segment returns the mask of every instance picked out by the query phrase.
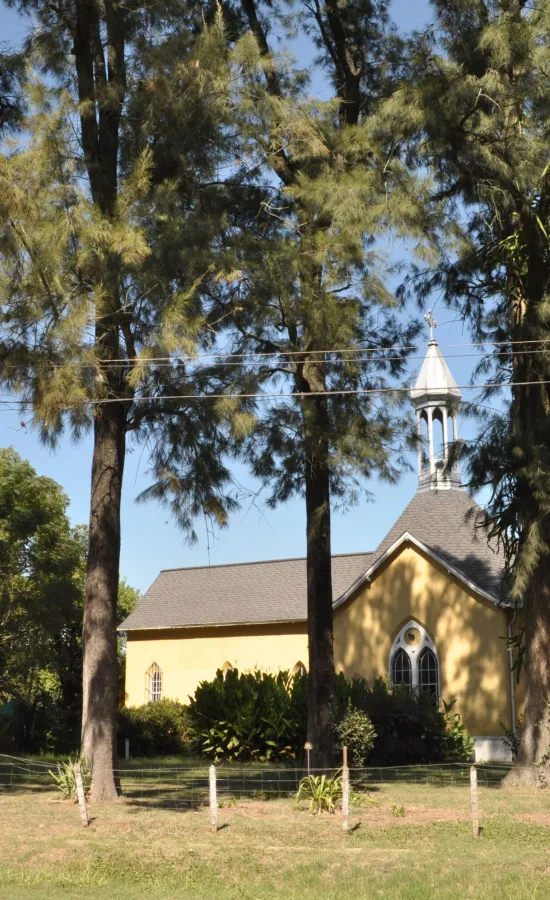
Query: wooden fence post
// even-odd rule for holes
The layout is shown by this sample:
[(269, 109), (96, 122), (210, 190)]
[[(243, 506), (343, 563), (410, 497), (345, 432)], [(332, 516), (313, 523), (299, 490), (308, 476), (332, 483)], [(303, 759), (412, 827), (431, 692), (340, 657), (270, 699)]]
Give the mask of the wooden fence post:
[(83, 826), (88, 826), (89, 822), (84, 789), (80, 764), (75, 764), (74, 768), (77, 796), (82, 822)]
[(343, 753), (342, 780), (342, 828), (345, 833), (349, 833), (349, 800), (350, 784), (349, 779), (348, 756), (347, 747), (343, 746)]
[(214, 765), (211, 765), (209, 771), (209, 790), (210, 812), (210, 825), (213, 830), (217, 832), (217, 815), (218, 807), (217, 803), (216, 780), (216, 770)]
[(477, 770), (474, 764), (470, 769), (471, 808), (472, 824), (472, 833), (475, 838), (479, 837), (480, 830), (479, 817), (478, 788), (477, 775)]

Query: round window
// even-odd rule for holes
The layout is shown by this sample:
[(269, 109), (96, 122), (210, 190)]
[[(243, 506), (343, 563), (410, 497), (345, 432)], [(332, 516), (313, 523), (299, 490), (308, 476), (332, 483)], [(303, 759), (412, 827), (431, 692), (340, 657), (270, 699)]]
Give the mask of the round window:
[(420, 643), (421, 639), (421, 634), (419, 630), (415, 628), (410, 628), (406, 630), (404, 637), (405, 642), (408, 646), (412, 647), (416, 646)]

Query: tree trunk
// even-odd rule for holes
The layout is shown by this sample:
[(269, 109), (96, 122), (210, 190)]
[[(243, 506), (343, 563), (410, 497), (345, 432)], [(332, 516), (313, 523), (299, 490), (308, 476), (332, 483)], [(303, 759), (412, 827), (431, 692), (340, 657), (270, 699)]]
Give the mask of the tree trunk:
[(116, 764), (117, 674), (117, 650), (115, 620), (119, 573), (120, 541), (121, 537), (120, 518), (121, 495), (125, 454), (126, 416), (123, 403), (108, 403), (98, 409), (94, 423), (94, 449), (93, 454), (88, 562), (86, 580), (83, 631), (83, 691), (82, 752), (93, 772), (92, 800), (111, 800), (117, 797), (114, 769)]
[(331, 552), (330, 491), (327, 398), (322, 396), (304, 398), (303, 404), (306, 445), (306, 460), (305, 483), (307, 543), (307, 600), (309, 663), (308, 686), (308, 739), (312, 745), (312, 763), (315, 768), (330, 768), (333, 762), (332, 722), (334, 690), (333, 624)]
[(525, 652), (523, 670), (526, 686), (524, 724), (518, 756), (514, 767), (506, 779), (507, 785), (528, 784), (546, 786), (550, 780), (550, 721), (549, 714), (550, 692), (550, 667), (548, 661), (550, 642), (550, 562), (548, 555), (544, 553), (531, 577), (528, 593), (524, 603), (526, 624), (525, 635)]

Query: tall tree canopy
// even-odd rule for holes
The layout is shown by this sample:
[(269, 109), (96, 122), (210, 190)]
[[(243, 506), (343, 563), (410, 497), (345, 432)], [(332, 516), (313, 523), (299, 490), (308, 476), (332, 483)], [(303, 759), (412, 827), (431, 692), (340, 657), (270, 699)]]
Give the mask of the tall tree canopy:
[(154, 491), (166, 496), (172, 487), (163, 462), (178, 459), (180, 482), (173, 509), (181, 525), (191, 530), (194, 516), (203, 511), (223, 521), (232, 499), (225, 493), (224, 434), (212, 418), (213, 405), (196, 403), (192, 396), (209, 386), (188, 362), (190, 351), (213, 340), (212, 305), (205, 287), (215, 278), (211, 252), (224, 206), (218, 199), (218, 171), (226, 157), (228, 98), (226, 82), (226, 45), (221, 22), (205, 29), (203, 19), (216, 13), (205, 5), (176, 2), (148, 8), (99, 0), (65, 0), (53, 6), (40, 0), (22, 0), (14, 5), (37, 24), (27, 45), (27, 58), (36, 73), (26, 86), (27, 114), (23, 124), (26, 141), (13, 143), (0, 159), (0, 355), (3, 383), (18, 392), (46, 441), (54, 442), (65, 427), (77, 437), (91, 427), (94, 441), (83, 641), (84, 654), (82, 748), (93, 769), (93, 793), (96, 798), (116, 797), (113, 769), (116, 747), (117, 674), (116, 605), (119, 580), (120, 504), (126, 446), (129, 436), (147, 443), (158, 478)]
[[(474, 486), (488, 485), (492, 492), (486, 515), (491, 531), (500, 537), (510, 566), (513, 594), (523, 605), (525, 628), (525, 672), (527, 688), (524, 725), (518, 767), (549, 761), (550, 739), (548, 708), (550, 697), (550, 332), (548, 326), (550, 287), (550, 83), (547, 76), (550, 63), (550, 3), (546, 0), (457, 0), (451, 4), (435, 0), (436, 24), (429, 34), (418, 38), (414, 63), (414, 82), (404, 86), (387, 107), (388, 122), (405, 121), (419, 140), (416, 146), (423, 164), (435, 171), (439, 186), (438, 199), (444, 198), (456, 223), (454, 247), (434, 273), (417, 272), (411, 282), (423, 296), (437, 287), (471, 324), (475, 340), (493, 347), (478, 369), (493, 383), (514, 383), (504, 394), (501, 407), (486, 413), (478, 443), (466, 449)], [(489, 388), (484, 399), (490, 404), (496, 393)], [(526, 777), (537, 778), (533, 768)]]
[(257, 416), (257, 426), (245, 446), (255, 474), (269, 484), (272, 505), (297, 493), (306, 498), (309, 677), (309, 735), (317, 765), (330, 765), (333, 680), (333, 639), (330, 514), (332, 502), (350, 503), (356, 495), (361, 478), (377, 474), (393, 479), (398, 473), (401, 452), (407, 445), (408, 428), (389, 394), (376, 394), (402, 370), (403, 357), (387, 351), (397, 344), (411, 344), (417, 325), (402, 326), (396, 301), (387, 284), (389, 262), (380, 245), (389, 235), (406, 236), (423, 252), (430, 250), (433, 222), (422, 202), (429, 194), (422, 178), (413, 176), (387, 140), (376, 137), (376, 106), (393, 88), (399, 73), (398, 45), (388, 25), (386, 3), (299, 4), (294, 13), (317, 43), (322, 64), (335, 88), (335, 98), (325, 103), (309, 96), (306, 76), (270, 43), (277, 14), (269, 3), (241, 0), (251, 33), (237, 45), (231, 61), (238, 74), (236, 130), (241, 142), (241, 164), (229, 181), (240, 186), (242, 200), (236, 208), (226, 240), (229, 273), (223, 301), (235, 310), (231, 318), (234, 354), (258, 354), (235, 376), (237, 392), (263, 391), (266, 399), (247, 408)]

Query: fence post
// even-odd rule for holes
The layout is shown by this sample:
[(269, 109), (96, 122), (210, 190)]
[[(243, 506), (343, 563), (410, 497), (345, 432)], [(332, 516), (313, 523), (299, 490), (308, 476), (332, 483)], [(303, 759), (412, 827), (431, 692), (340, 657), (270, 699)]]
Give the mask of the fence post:
[(129, 760), (130, 758), (130, 742), (128, 738), (126, 738), (124, 743), (125, 755), (125, 760)]
[(471, 817), (472, 815), (472, 833), (475, 838), (479, 837), (480, 828), (479, 819), (478, 788), (476, 765), (472, 765), (470, 769)]
[(349, 833), (349, 797), (350, 785), (349, 778), (348, 757), (347, 746), (343, 746), (343, 753), (342, 780), (342, 829), (345, 833)]
[(74, 768), (77, 796), (82, 822), (83, 826), (87, 827), (89, 823), (84, 789), (80, 764), (75, 764)]
[(214, 765), (211, 765), (209, 771), (209, 790), (210, 812), (210, 825), (213, 830), (217, 832), (217, 814), (218, 808), (217, 803), (216, 780), (216, 770)]

